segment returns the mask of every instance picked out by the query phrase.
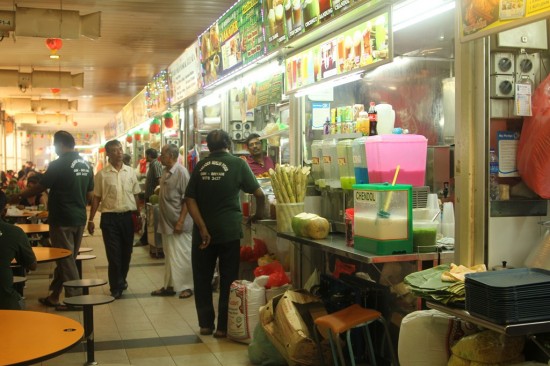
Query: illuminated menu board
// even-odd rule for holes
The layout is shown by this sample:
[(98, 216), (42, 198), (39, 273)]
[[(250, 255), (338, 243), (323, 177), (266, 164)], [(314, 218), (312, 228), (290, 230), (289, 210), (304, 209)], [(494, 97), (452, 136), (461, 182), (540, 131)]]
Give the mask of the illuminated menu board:
[(266, 0), (264, 3), (265, 25), (266, 39), (268, 51), (272, 51), (276, 49), (286, 42), (296, 37), (313, 29), (331, 18), (347, 11), (357, 4), (366, 2), (364, 0)]
[(211, 84), (221, 77), (265, 54), (264, 38), (262, 26), (263, 22), (261, 10), (262, 0), (248, 0), (238, 2), (232, 7), (215, 23), (202, 34), (199, 38), (200, 57), (204, 76), (205, 85)]
[(292, 91), (315, 83), (322, 80), (338, 75), (345, 74), (351, 71), (367, 67), (390, 59), (392, 47), (389, 25), (389, 10), (381, 14), (348, 29), (338, 35), (325, 40), (297, 54), (290, 57), (286, 60), (286, 91)]

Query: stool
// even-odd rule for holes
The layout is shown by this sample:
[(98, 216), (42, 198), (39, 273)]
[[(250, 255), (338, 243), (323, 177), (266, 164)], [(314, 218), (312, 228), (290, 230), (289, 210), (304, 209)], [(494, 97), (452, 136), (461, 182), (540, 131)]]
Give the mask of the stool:
[(75, 280), (67, 281), (63, 283), (63, 286), (67, 287), (76, 288), (82, 288), (82, 294), (84, 295), (88, 295), (89, 293), (89, 289), (90, 287), (94, 287), (101, 286), (107, 284), (107, 281), (102, 279), (81, 279), (79, 280)]
[[(317, 328), (325, 328), (329, 330), (329, 340), (335, 365), (345, 365), (345, 360), (343, 355), (341, 343), (338, 338), (340, 334), (345, 332), (348, 351), (352, 365), (355, 366), (355, 360), (350, 336), (352, 328), (362, 328), (369, 354), (371, 365), (376, 366), (376, 359), (368, 325), (376, 320), (383, 324), (386, 340), (391, 353), (392, 363), (395, 366), (399, 366), (393, 347), (392, 342), (387, 324), (381, 313), (375, 310), (364, 308), (357, 304), (355, 304), (336, 312), (316, 318), (315, 321)], [(319, 352), (320, 359), (324, 363), (321, 347), (318, 338), (317, 332), (314, 332)]]
[(27, 278), (23, 276), (13, 276), (13, 287), (23, 298), (23, 291)]
[(93, 248), (87, 247), (80, 247), (78, 251), (78, 254), (85, 253), (93, 251)]
[(93, 333), (94, 329), (93, 318), (93, 305), (100, 305), (110, 303), (114, 301), (114, 297), (105, 295), (82, 295), (63, 299), (65, 304), (75, 306), (83, 306), (84, 328), (84, 334), (86, 338), (87, 365), (97, 365), (94, 354), (94, 337)]
[(76, 258), (76, 264), (80, 279), (82, 279), (82, 261), (85, 260), (89, 260), (94, 259), (97, 257), (94, 255), (82, 254), (78, 254)]

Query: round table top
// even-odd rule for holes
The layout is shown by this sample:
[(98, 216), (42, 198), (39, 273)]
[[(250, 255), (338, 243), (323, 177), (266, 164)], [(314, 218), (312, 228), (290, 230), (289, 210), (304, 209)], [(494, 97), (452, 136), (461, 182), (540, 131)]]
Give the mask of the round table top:
[(51, 313), (15, 310), (0, 310), (0, 323), (2, 327), (0, 334), (0, 343), (5, 350), (10, 352), (0, 352), (0, 365), (12, 365), (36, 363), (59, 355), (81, 341), (84, 331), (82, 325), (73, 319)]
[(96, 257), (96, 255), (86, 254), (78, 254), (76, 258), (76, 260), (86, 260), (95, 259)]
[(49, 225), (47, 224), (16, 224), (14, 225), (20, 228), (27, 234), (42, 233), (49, 232)]
[(23, 283), (27, 281), (27, 278), (22, 276), (13, 276), (13, 282), (14, 284), (19, 283)]
[(79, 296), (75, 296), (66, 298), (63, 300), (65, 304), (76, 306), (96, 305), (100, 305), (110, 303), (116, 299), (114, 297), (106, 295), (81, 295)]
[(103, 279), (82, 279), (80, 280), (75, 280), (67, 281), (63, 283), (63, 286), (70, 287), (78, 288), (87, 287), (92, 287), (101, 286), (107, 284), (107, 281)]
[(85, 253), (93, 251), (93, 248), (87, 247), (80, 247), (78, 251), (79, 255), (81, 253)]
[(42, 263), (46, 262), (53, 261), (67, 257), (73, 254), (71, 251), (67, 249), (47, 247), (33, 247), (32, 249), (35, 254), (38, 263)]

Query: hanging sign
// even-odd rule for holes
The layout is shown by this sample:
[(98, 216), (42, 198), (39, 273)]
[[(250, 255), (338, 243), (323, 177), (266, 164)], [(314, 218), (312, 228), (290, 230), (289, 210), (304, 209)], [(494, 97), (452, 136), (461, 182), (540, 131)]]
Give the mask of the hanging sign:
[(216, 22), (202, 34), (199, 38), (200, 57), (202, 66), (202, 70), (204, 77), (204, 85), (207, 85), (217, 80), (221, 71), (223, 70), (222, 65), (221, 51), (219, 38), (218, 23)]
[(546, 0), (462, 0), (456, 4), (460, 6), (461, 26), (461, 41), (463, 42), (493, 34), (537, 20), (548, 17), (550, 12), (550, 1)]
[(239, 27), (241, 35), (243, 58), (243, 66), (253, 61), (259, 57), (265, 55), (265, 46), (263, 30), (262, 8), (262, 4), (260, 0), (243, 1), (239, 19)]
[(172, 104), (175, 104), (196, 93), (202, 88), (202, 81), (201, 68), (200, 64), (198, 42), (194, 42), (191, 46), (186, 49), (168, 68), (171, 80), (172, 96)]
[(239, 27), (239, 22), (240, 14), (242, 9), (241, 2), (239, 2), (232, 7), (219, 19), (218, 24), (219, 36), (221, 55), (221, 67), (220, 75), (223, 75), (229, 72), (229, 71), (242, 65), (242, 54), (241, 33)]
[(324, 79), (390, 60), (392, 48), (389, 25), (389, 12), (385, 11), (352, 27), (338, 35), (330, 38), (314, 46), (288, 58), (286, 62), (286, 87), (287, 92), (313, 84)]

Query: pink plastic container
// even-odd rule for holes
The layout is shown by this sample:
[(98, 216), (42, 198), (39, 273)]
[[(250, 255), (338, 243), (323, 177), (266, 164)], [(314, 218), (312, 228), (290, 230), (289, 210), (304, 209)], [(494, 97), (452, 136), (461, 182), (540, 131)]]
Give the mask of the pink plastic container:
[(366, 141), (366, 153), (368, 169), (369, 183), (377, 183), (392, 182), (397, 165), (400, 165), (400, 169), (397, 179), (396, 184), (410, 184), (414, 186), (425, 186), (425, 176), (427, 152), (427, 139), (421, 135), (402, 135), (392, 134), (386, 135), (369, 136)]

